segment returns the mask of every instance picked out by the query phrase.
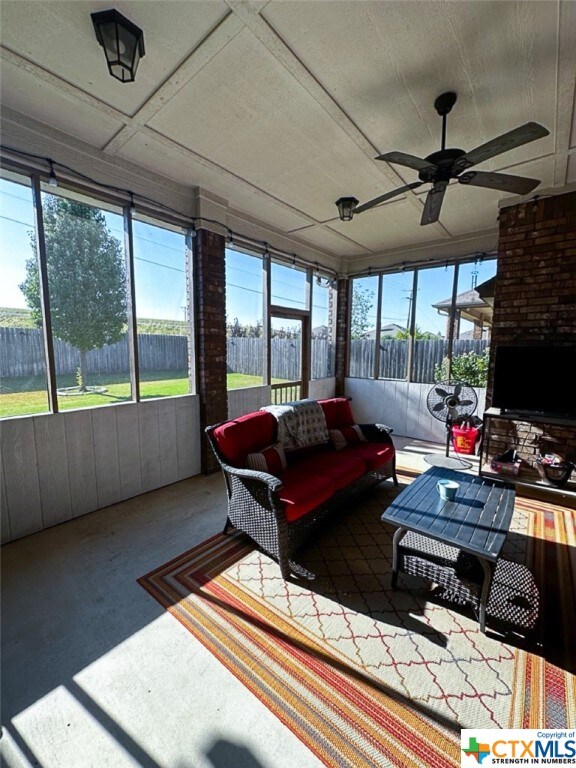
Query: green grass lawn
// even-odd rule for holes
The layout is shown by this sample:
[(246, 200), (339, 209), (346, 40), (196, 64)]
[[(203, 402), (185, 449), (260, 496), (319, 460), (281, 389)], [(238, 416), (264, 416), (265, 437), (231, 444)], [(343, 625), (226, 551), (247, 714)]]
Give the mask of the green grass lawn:
[[(43, 376), (4, 378), (0, 381), (0, 417), (25, 415), (48, 412), (46, 382)], [(92, 374), (88, 380), (88, 386), (106, 387), (106, 393), (67, 396), (59, 395), (58, 400), (60, 410), (65, 410), (106, 405), (130, 400), (130, 384), (126, 373)], [(180, 370), (143, 371), (140, 378), (140, 394), (143, 399), (182, 395), (189, 393), (187, 372)], [(232, 373), (227, 375), (227, 389), (234, 389), (262, 385), (262, 377)], [(71, 387), (77, 384), (73, 375), (57, 377), (57, 387)]]

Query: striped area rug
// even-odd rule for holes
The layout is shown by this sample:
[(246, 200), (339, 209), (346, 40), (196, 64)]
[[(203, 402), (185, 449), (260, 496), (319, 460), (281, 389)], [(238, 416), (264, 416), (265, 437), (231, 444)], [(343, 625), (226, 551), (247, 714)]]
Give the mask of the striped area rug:
[(530, 566), (540, 592), (541, 621), (531, 640), (490, 630), (484, 636), (470, 610), (439, 600), (418, 580), (400, 575), (397, 591), (390, 588), (392, 530), (380, 522), (381, 511), (412, 478), (404, 471), (399, 490), (385, 483), (326, 530), (301, 555), (299, 561), (318, 575), (313, 583), (284, 582), (276, 564), (256, 549), (243, 534), (216, 535), (138, 580), (140, 584), (197, 638), (328, 766), (367, 768), (378, 766), (460, 766), (460, 728), (536, 727), (559, 728), (576, 727), (576, 690), (574, 636), (576, 569), (576, 512), (565, 508), (518, 497), (505, 556)]

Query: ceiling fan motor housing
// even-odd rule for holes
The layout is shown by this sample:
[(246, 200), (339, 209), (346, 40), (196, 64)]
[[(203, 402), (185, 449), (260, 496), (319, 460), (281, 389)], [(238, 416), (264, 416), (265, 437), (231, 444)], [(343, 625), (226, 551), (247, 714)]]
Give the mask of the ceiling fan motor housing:
[(448, 181), (452, 178), (456, 178), (456, 173), (454, 173), (454, 162), (459, 158), (466, 154), (464, 150), (456, 148), (451, 149), (446, 149), (435, 152), (427, 156), (425, 160), (430, 161), (431, 165), (429, 168), (425, 168), (419, 171), (419, 177), (421, 181), (436, 183), (440, 181)]

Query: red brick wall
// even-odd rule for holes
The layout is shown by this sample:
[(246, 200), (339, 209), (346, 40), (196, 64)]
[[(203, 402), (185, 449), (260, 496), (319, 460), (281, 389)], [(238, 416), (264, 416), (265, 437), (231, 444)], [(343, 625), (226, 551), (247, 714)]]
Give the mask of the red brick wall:
[(225, 244), (224, 237), (215, 233), (200, 229), (195, 240), (195, 308), (196, 352), (198, 364), (198, 393), (200, 400), (200, 419), (202, 442), (202, 471), (206, 473), (220, 468), (204, 433), (205, 427), (227, 419), (226, 343), (225, 270)]
[[(502, 209), (500, 213), (500, 229), (491, 349), (492, 359), (496, 345), (517, 345), (543, 343), (558, 345), (576, 342), (576, 193), (573, 192)], [(489, 424), (489, 454), (501, 452), (514, 444), (524, 460), (532, 464), (538, 452), (568, 452), (576, 456), (576, 429), (570, 427), (492, 420)], [(489, 385), (486, 399), (490, 402), (491, 390)], [(524, 470), (523, 474), (531, 475), (530, 470)]]

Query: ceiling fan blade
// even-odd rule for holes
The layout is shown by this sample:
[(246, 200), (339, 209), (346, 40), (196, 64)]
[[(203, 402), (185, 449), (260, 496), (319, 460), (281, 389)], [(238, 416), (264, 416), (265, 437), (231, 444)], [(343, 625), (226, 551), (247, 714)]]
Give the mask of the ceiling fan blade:
[(471, 171), (465, 173), (458, 177), (458, 182), (462, 184), (490, 188), (523, 195), (528, 194), (540, 184), (540, 180), (530, 178), (504, 174), (488, 172), (479, 172)]
[(395, 163), (398, 165), (404, 165), (408, 168), (412, 168), (416, 171), (422, 171), (426, 168), (431, 168), (434, 172), (438, 166), (421, 157), (416, 157), (416, 155), (408, 155), (404, 152), (386, 152), (386, 153), (375, 158), (375, 160), (384, 160), (388, 163)]
[(414, 182), (387, 193), (363, 204), (355, 208), (354, 214), (357, 214), (376, 206), (385, 201), (397, 195), (422, 185), (424, 182), (418, 181), (419, 182)]
[(440, 397), (444, 398), (448, 396), (448, 391), (447, 393), (444, 389), (437, 387), (435, 389), (436, 395), (437, 393)]
[(436, 222), (438, 220), (444, 196), (448, 183), (446, 182), (439, 182), (428, 192), (420, 224), (425, 225)]
[(458, 398), (460, 394), (462, 389), (462, 385), (460, 384), (456, 384), (453, 392), (453, 396), (457, 398)]
[(459, 406), (463, 406), (472, 405), (474, 401), (470, 400), (462, 400), (460, 401), (459, 402)]
[(529, 122), (500, 136), (495, 138), (465, 154), (454, 162), (454, 172), (458, 173), (470, 167), (502, 153), (548, 135), (549, 135), (549, 130), (535, 122)]
[(420, 171), (426, 169), (436, 170), (437, 166), (424, 159), (408, 154), (401, 152), (389, 152), (376, 157), (375, 160), (382, 160), (391, 163), (399, 164)]
[(438, 412), (443, 410), (445, 406), (444, 403), (445, 402), (440, 402), (436, 404), (435, 404), (432, 409), (434, 412)]

